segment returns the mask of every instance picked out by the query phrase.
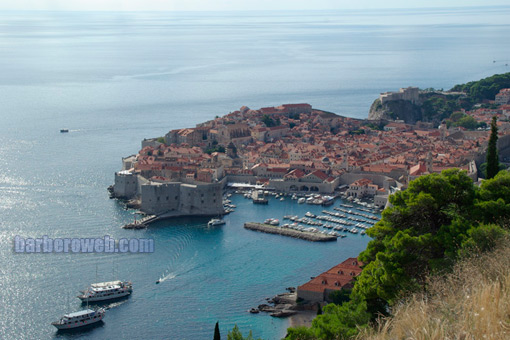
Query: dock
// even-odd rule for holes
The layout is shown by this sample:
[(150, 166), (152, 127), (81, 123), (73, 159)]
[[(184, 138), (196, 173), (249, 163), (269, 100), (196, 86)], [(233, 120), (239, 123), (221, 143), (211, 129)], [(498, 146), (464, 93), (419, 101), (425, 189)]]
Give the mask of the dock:
[(127, 224), (121, 227), (124, 229), (142, 229), (147, 228), (148, 225), (153, 222), (157, 221), (160, 218), (156, 215), (150, 215), (132, 223)]
[(274, 226), (267, 224), (251, 222), (244, 223), (244, 228), (251, 230), (258, 231), (266, 233), (275, 234), (301, 239), (314, 242), (322, 242), (335, 241), (338, 239), (334, 236), (321, 234), (322, 233), (315, 233), (304, 231), (302, 231)]

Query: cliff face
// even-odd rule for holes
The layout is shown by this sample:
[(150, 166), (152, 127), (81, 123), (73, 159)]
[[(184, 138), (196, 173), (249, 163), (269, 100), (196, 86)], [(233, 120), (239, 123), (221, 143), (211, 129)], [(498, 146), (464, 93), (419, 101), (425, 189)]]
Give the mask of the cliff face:
[(402, 120), (408, 123), (413, 124), (422, 119), (422, 111), (420, 106), (411, 102), (412, 101), (401, 100), (389, 101), (383, 104), (381, 103), (380, 99), (376, 99), (373, 103), (370, 108), (368, 119), (371, 120)]

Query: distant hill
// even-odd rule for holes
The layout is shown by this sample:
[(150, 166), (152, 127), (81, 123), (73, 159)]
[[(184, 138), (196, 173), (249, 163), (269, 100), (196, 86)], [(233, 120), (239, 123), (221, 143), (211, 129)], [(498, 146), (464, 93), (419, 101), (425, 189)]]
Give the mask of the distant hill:
[(494, 100), (495, 96), (501, 89), (506, 88), (510, 88), (510, 72), (503, 74), (497, 74), (490, 77), (485, 78), (478, 81), (474, 81), (459, 85), (455, 85), (450, 91), (465, 92), (470, 99), (475, 103), (479, 103), (488, 100)]
[(371, 106), (368, 119), (371, 120), (402, 120), (408, 123), (416, 123), (417, 121), (430, 122), (438, 124), (443, 120), (450, 117), (452, 113), (464, 109), (468, 110), (478, 103), (483, 103), (494, 99), (499, 90), (503, 88), (510, 88), (510, 73), (505, 73), (491, 76), (477, 81), (473, 81), (465, 84), (456, 85), (448, 91), (440, 91), (432, 89), (420, 90), (418, 96), (415, 100), (400, 99), (397, 95), (395, 99), (389, 100), (381, 97), (375, 100)]

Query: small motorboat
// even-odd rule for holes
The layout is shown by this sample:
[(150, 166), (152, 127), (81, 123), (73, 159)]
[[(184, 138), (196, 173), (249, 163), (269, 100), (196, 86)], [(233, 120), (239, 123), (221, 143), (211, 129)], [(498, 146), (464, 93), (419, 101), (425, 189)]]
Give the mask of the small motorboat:
[(226, 224), (226, 222), (224, 220), (220, 219), (212, 219), (208, 222), (208, 226), (217, 226)]

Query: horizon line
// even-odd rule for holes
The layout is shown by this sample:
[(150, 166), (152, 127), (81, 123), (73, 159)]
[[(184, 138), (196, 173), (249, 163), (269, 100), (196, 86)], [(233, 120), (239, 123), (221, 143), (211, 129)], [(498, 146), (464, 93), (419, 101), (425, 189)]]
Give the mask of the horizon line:
[(302, 9), (219, 9), (146, 9), (147, 10), (141, 9), (4, 9), (0, 8), (0, 14), (3, 12), (131, 12), (135, 13), (152, 12), (162, 12), (166, 13), (171, 12), (196, 13), (219, 12), (311, 12), (334, 11), (372, 11), (376, 10), (380, 11), (401, 10), (430, 10), (453, 9), (464, 9), (487, 8), (510, 8), (510, 5), (466, 5), (464, 6), (442, 6), (398, 7), (372, 7), (368, 8), (364, 7), (354, 8), (332, 8), (310, 9), (300, 8)]

